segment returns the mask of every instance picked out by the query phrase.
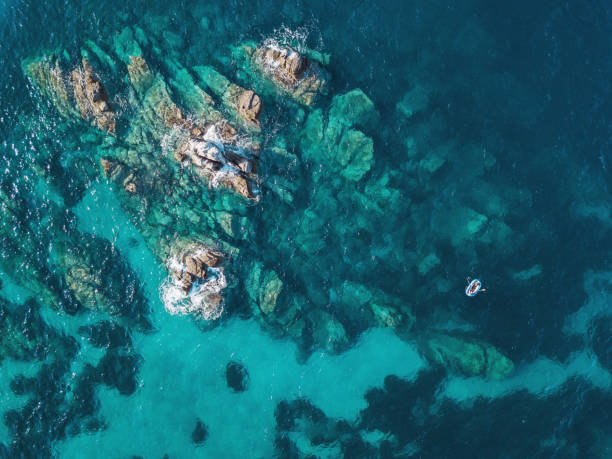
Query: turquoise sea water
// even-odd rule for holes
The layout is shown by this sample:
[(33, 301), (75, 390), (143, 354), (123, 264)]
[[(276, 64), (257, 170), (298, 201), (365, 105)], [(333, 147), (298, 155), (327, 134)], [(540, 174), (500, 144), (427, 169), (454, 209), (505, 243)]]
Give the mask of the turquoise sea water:
[[(612, 145), (612, 7), (605, 2), (380, 1), (78, 2), (1, 1), (0, 105), (0, 457), (262, 457), (374, 457), (610, 457), (612, 453), (612, 309), (610, 157)], [(262, 108), (255, 123), (242, 109), (248, 89), (256, 92)], [(465, 295), (466, 278), (480, 278), (486, 290), (471, 298)]]

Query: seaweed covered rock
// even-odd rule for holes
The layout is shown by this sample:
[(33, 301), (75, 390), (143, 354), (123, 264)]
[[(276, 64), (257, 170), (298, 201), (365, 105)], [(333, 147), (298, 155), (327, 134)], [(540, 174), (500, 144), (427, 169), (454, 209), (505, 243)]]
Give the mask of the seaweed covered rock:
[(425, 338), (423, 350), (426, 356), (432, 361), (445, 366), (453, 371), (466, 376), (483, 376), (493, 380), (503, 379), (513, 372), (515, 364), (490, 344), (474, 340), (443, 334), (435, 334)]
[(208, 437), (208, 429), (206, 425), (199, 419), (197, 419), (196, 424), (192, 432), (191, 437), (192, 442), (197, 445), (200, 445), (204, 443)]
[(252, 303), (265, 315), (271, 314), (275, 309), (283, 284), (274, 270), (263, 270), (262, 263), (256, 263), (251, 270), (246, 284), (246, 288)]
[(148, 306), (137, 277), (128, 265), (117, 248), (108, 241), (89, 234), (82, 233), (78, 240), (67, 241), (60, 245), (58, 252), (57, 262), (62, 271), (67, 285), (81, 304), (86, 308), (128, 318), (143, 326), (148, 326)]
[(411, 90), (406, 93), (396, 107), (399, 112), (407, 118), (411, 118), (417, 114), (427, 109), (430, 101), (430, 90), (421, 84), (416, 84)]
[(371, 130), (376, 124), (379, 116), (372, 102), (361, 90), (357, 89), (346, 94), (334, 97), (331, 107), (327, 115), (320, 109), (313, 111), (308, 117), (301, 133), (300, 142), (302, 153), (305, 159), (322, 167), (338, 171), (341, 175), (350, 181), (360, 181), (371, 168), (374, 160), (374, 150), (373, 141), (356, 127)]
[(67, 338), (63, 337), (54, 329), (46, 324), (39, 312), (39, 305), (33, 301), (29, 301), (22, 305), (17, 306), (0, 300), (0, 366), (4, 359), (27, 361), (35, 359), (42, 359), (50, 352), (60, 354), (63, 349), (67, 351), (69, 342)]

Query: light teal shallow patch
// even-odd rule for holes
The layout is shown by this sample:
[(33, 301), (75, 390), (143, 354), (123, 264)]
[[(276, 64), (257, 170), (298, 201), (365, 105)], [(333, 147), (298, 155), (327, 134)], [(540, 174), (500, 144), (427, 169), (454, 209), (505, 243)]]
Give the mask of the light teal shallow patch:
[[(118, 204), (111, 187), (106, 182), (97, 182), (90, 187), (82, 200), (73, 210), (78, 219), (79, 229), (108, 239), (120, 250), (138, 276), (150, 298), (158, 298), (157, 289), (166, 274), (164, 268), (160, 266), (152, 252), (147, 249), (144, 239), (127, 217)], [(134, 245), (130, 242), (134, 240), (138, 243)]]
[[(101, 414), (109, 424), (108, 430), (92, 435), (73, 438), (59, 444), (56, 451), (64, 457), (77, 457), (81, 451), (96, 451), (96, 458), (117, 455), (116, 444), (124, 445), (121, 456), (135, 454), (152, 457), (165, 453), (180, 457), (244, 457), (244, 451), (251, 451), (251, 457), (271, 457), (273, 453), (274, 427), (274, 409), (280, 400), (301, 397), (309, 399), (331, 416), (353, 419), (366, 405), (363, 395), (369, 388), (382, 385), (385, 375), (392, 374), (411, 379), (425, 365), (413, 345), (402, 341), (386, 328), (368, 331), (354, 348), (341, 355), (315, 354), (303, 366), (295, 360), (296, 348), (292, 342), (271, 339), (254, 321), (234, 320), (209, 332), (200, 332), (189, 318), (168, 316), (165, 320), (160, 320), (158, 333), (144, 337), (137, 342), (137, 349), (145, 361), (138, 376), (140, 387), (134, 395), (125, 398), (113, 390), (100, 389)], [(250, 374), (250, 385), (248, 391), (236, 394), (226, 387), (225, 366), (231, 359), (243, 362)], [(209, 426), (209, 437), (203, 447), (197, 448), (189, 441), (197, 416)]]
[(443, 398), (449, 398), (459, 402), (474, 400), (479, 397), (494, 398), (502, 397), (521, 390), (526, 390), (531, 394), (543, 397), (551, 395), (571, 378), (582, 377), (589, 381), (593, 386), (608, 391), (612, 386), (612, 375), (601, 366), (595, 356), (587, 351), (581, 351), (572, 355), (566, 362), (562, 363), (542, 357), (519, 368), (512, 377), (502, 381), (488, 381), (482, 378), (467, 378), (453, 377), (448, 380), (440, 395)]
[(563, 330), (567, 335), (581, 335), (586, 336), (592, 323), (596, 318), (608, 316), (612, 315), (612, 308), (610, 307), (612, 296), (612, 272), (607, 271), (599, 272), (595, 272), (588, 270), (584, 276), (584, 289), (588, 296), (588, 300), (582, 307), (566, 318)]

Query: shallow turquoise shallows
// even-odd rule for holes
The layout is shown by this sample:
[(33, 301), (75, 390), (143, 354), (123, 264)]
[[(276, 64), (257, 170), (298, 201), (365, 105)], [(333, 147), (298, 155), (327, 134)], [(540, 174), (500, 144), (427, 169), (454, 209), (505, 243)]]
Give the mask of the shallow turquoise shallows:
[(451, 458), (612, 457), (612, 230), (612, 7), (604, 2), (395, 1), (243, 0), (220, 1), (42, 2), (0, 0), (0, 143), (0, 458)]

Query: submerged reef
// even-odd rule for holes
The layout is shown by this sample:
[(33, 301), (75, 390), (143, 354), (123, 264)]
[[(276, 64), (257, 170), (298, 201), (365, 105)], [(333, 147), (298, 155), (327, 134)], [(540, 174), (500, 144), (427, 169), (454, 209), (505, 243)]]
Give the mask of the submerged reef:
[[(450, 261), (443, 247), (451, 246), (459, 253), (472, 254), (481, 246), (507, 251), (519, 242), (506, 220), (513, 207), (530, 198), (509, 188), (500, 193), (481, 177), (495, 162), (493, 155), (469, 173), (481, 180), (490, 198), (484, 207), (468, 198), (456, 205), (454, 193), (440, 196), (432, 206), (425, 206), (424, 198), (455, 166), (450, 152), (458, 147), (451, 141), (442, 145), (428, 145), (429, 134), (415, 135), (426, 126), (414, 125), (415, 137), (404, 139), (406, 151), (396, 164), (376, 164), (376, 132), (389, 128), (370, 98), (360, 88), (328, 96), (330, 74), (324, 69), (327, 58), (314, 50), (273, 39), (233, 43), (226, 48), (227, 58), (185, 60), (167, 49), (165, 38), (146, 26), (125, 27), (111, 37), (85, 42), (79, 61), (61, 50), (23, 61), (23, 72), (66, 122), (90, 125), (89, 134), (78, 139), (92, 152), (86, 169), (89, 182), (101, 176), (113, 184), (117, 199), (169, 275), (159, 292), (167, 310), (173, 314), (190, 314), (209, 322), (235, 312), (254, 317), (273, 334), (292, 336), (306, 353), (317, 348), (340, 353), (364, 330), (372, 326), (392, 327), (404, 339), (415, 339), (428, 359), (462, 375), (502, 379), (513, 371), (513, 362), (493, 345), (447, 326), (462, 321), (450, 308), (439, 314), (424, 311), (423, 305), (404, 300), (413, 292), (432, 291), (432, 301), (450, 290), (449, 282), (439, 268)], [(110, 314), (144, 317), (146, 308), (139, 299), (115, 297), (123, 278), (112, 277), (123, 269), (110, 245), (85, 237), (78, 245), (64, 248), (57, 265), (76, 302), (87, 308), (105, 307)], [(419, 84), (398, 101), (395, 124), (413, 123), (431, 104), (430, 90)], [(401, 286), (386, 283), (384, 274), (399, 266), (405, 270)], [(465, 151), (465, 155), (477, 154), (477, 145)], [(369, 247), (370, 258), (363, 259), (363, 249)], [(242, 298), (243, 308), (236, 307), (236, 298)], [(391, 249), (404, 244), (405, 250)]]

